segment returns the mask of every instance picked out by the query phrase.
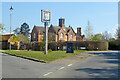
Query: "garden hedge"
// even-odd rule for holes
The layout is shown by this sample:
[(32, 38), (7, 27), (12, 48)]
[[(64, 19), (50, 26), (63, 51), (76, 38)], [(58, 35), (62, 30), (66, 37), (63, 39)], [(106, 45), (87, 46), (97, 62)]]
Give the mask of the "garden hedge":
[[(66, 50), (67, 43), (73, 43), (73, 46), (74, 50), (78, 50), (82, 48), (80, 47), (84, 47), (86, 51), (87, 50), (108, 50), (108, 42), (104, 41), (68, 41), (64, 42), (52, 42), (48, 43), (48, 49), (55, 51), (58, 50)], [(37, 51), (44, 50), (44, 44), (39, 42), (30, 42), (32, 43), (27, 43), (26, 46), (27, 49), (29, 49)]]

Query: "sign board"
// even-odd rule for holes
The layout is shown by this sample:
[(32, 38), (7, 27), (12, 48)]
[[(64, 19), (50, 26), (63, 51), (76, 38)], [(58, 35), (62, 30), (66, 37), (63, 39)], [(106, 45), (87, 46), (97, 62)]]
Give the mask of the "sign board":
[(41, 22), (51, 22), (51, 11), (49, 10), (41, 10)]
[(67, 43), (67, 46), (66, 53), (73, 53), (74, 52), (73, 47), (73, 43)]

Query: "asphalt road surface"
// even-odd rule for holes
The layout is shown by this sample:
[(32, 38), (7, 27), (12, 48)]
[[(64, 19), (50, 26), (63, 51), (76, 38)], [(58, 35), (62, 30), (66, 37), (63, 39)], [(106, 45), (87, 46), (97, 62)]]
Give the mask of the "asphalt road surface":
[(41, 63), (28, 60), (12, 56), (4, 54), (2, 54), (2, 78), (118, 78), (118, 62), (119, 64), (118, 58), (118, 54), (120, 54), (120, 53), (116, 52), (102, 52), (96, 53), (92, 52), (88, 54), (96, 54), (93, 56), (91, 56), (87, 58), (83, 59), (80, 58), (83, 56), (75, 56), (74, 58), (64, 59), (59, 60), (51, 62), (52, 63)]

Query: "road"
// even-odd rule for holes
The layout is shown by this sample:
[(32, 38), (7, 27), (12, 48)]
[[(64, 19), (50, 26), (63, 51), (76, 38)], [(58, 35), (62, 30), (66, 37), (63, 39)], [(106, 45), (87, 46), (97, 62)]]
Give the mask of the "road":
[(0, 52), (0, 80), (2, 79), (2, 54)]
[[(95, 55), (84, 59), (80, 59), (81, 56), (76, 56), (73, 58), (63, 59), (51, 62), (52, 63), (43, 63), (35, 62), (20, 58), (12, 56), (6, 55), (7, 54), (2, 54), (2, 77), (5, 78), (117, 78), (118, 76), (118, 53), (116, 52), (103, 53), (105, 52), (101, 53), (95, 53)], [(89, 53), (92, 54), (93, 54), (93, 52)]]

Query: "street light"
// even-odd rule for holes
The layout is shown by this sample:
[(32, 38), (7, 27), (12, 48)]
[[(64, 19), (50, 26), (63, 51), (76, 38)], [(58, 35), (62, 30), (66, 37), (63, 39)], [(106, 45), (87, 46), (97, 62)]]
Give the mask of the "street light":
[(10, 10), (10, 42), (9, 51), (11, 51), (11, 21), (12, 15), (11, 15), (13, 8), (11, 5)]

